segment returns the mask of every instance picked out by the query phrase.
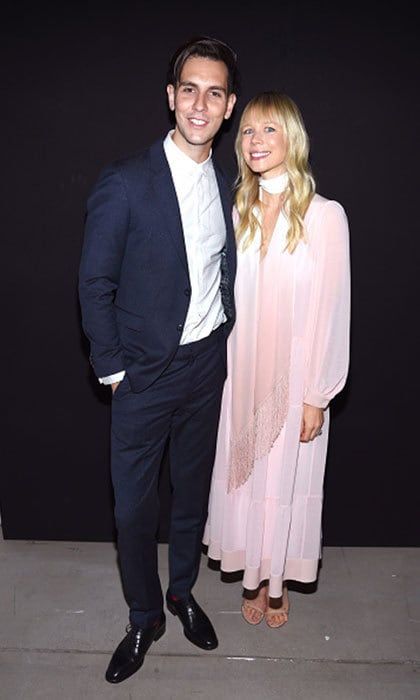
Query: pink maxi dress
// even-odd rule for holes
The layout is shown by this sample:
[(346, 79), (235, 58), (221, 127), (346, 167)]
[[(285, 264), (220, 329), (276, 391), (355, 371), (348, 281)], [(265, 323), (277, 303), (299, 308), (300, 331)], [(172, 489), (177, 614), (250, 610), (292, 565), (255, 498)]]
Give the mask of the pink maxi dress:
[[(228, 342), (228, 375), (224, 391), (207, 521), (203, 541), (208, 547), (208, 557), (219, 561), (224, 572), (244, 570), (243, 587), (253, 590), (264, 580), (268, 580), (270, 597), (281, 597), (284, 580), (310, 582), (316, 580), (321, 550), (321, 523), (324, 475), (328, 440), (329, 416), (328, 403), (343, 387), (347, 376), (349, 355), (350, 276), (348, 223), (342, 205), (315, 194), (305, 216), (305, 242), (301, 241), (292, 254), (285, 251), (287, 220), (281, 212), (265, 257), (260, 259), (260, 233), (248, 248), (238, 251), (238, 271), (235, 285), (237, 320)], [(300, 443), (303, 402), (325, 409), (323, 433), (309, 443)]]

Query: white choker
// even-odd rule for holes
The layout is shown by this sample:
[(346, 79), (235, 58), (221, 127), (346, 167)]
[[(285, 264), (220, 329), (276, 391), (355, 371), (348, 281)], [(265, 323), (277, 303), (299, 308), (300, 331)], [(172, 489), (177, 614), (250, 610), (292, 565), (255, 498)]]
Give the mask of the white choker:
[(259, 178), (259, 184), (261, 188), (270, 194), (279, 194), (283, 192), (286, 188), (288, 184), (288, 173), (287, 172), (275, 177), (267, 179)]

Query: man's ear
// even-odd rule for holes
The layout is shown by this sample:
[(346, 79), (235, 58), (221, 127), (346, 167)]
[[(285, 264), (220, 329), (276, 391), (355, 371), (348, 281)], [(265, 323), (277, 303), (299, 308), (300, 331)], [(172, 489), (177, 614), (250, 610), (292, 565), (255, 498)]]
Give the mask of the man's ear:
[(173, 111), (175, 110), (175, 89), (173, 85), (172, 84), (168, 84), (166, 90), (167, 90), (168, 102), (170, 110)]
[(235, 104), (237, 100), (237, 96), (233, 93), (231, 93), (228, 98), (226, 111), (224, 117), (224, 119), (229, 119), (232, 113)]

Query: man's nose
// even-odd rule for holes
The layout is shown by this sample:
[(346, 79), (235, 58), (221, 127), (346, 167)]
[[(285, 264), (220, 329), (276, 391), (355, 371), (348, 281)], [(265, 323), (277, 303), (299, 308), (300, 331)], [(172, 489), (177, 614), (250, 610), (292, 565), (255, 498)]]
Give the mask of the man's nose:
[(197, 91), (196, 98), (194, 104), (194, 108), (198, 111), (205, 111), (207, 106), (206, 98), (205, 94), (198, 92)]

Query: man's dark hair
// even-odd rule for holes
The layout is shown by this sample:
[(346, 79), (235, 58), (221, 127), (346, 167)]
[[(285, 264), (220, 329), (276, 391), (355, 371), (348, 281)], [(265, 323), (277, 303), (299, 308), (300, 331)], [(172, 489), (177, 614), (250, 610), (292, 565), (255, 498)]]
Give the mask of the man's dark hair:
[(184, 64), (191, 57), (202, 57), (224, 62), (228, 71), (228, 94), (238, 91), (238, 82), (237, 57), (233, 50), (225, 43), (217, 39), (204, 36), (199, 36), (191, 39), (176, 50), (170, 62), (167, 78), (167, 82), (175, 87), (179, 84), (180, 78)]

